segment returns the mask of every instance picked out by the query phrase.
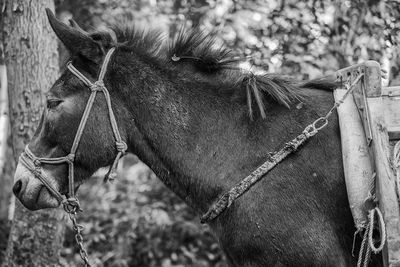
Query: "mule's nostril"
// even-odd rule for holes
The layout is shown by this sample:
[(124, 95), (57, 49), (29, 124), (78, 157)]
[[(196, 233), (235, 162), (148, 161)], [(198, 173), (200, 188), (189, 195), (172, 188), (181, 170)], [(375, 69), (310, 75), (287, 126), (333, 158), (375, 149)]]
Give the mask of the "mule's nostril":
[(13, 189), (13, 191), (16, 196), (18, 196), (18, 195), (20, 192), (22, 188), (22, 182), (23, 181), (19, 180), (14, 184)]

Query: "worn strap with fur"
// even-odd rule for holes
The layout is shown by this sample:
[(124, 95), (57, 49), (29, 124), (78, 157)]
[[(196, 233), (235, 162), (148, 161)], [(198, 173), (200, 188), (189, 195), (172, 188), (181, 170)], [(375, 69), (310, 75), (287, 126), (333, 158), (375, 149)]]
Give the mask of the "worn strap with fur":
[(282, 149), (270, 155), (266, 162), (264, 163), (249, 175), (242, 180), (235, 186), (231, 189), (223, 194), (219, 199), (201, 218), (201, 223), (205, 223), (209, 222), (215, 218), (232, 205), (233, 201), (239, 197), (243, 194), (248, 190), (266, 174), (271, 170), (289, 155), (293, 152), (297, 150), (297, 148), (303, 144), (312, 136), (317, 132), (308, 130), (311, 129), (307, 127), (303, 132), (294, 139), (287, 143), (285, 145)]

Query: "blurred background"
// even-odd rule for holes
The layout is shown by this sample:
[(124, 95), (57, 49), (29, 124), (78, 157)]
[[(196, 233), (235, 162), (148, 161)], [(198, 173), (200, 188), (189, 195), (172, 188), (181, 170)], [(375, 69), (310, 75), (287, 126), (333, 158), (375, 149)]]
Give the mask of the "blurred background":
[[(209, 32), (215, 32), (219, 40), (243, 57), (250, 56), (244, 65), (249, 68), (261, 68), (268, 72), (285, 74), (300, 80), (315, 78), (332, 73), (337, 70), (369, 59), (378, 61), (388, 73), (386, 84), (400, 85), (400, 6), (398, 1), (361, 0), (351, 1), (316, 0), (301, 1), (293, 0), (136, 0), (55, 0), (56, 13), (64, 22), (73, 17), (83, 29), (88, 31), (99, 29), (122, 19), (153, 27), (161, 28), (172, 37), (180, 25), (199, 26)], [(103, 184), (100, 172), (79, 190), (84, 213), (78, 217), (85, 227), (85, 238), (92, 262), (99, 266), (196, 266), (227, 266), (222, 252), (207, 226), (201, 225), (197, 215), (163, 185), (148, 168), (133, 155), (127, 155), (119, 165), (119, 176), (114, 183)], [(68, 222), (64, 238), (64, 244), (61, 254), (63, 263), (67, 266), (76, 266), (80, 261), (71, 227)], [(7, 244), (7, 239), (10, 223), (6, 218), (0, 222), (0, 264)], [(61, 58), (66, 56), (61, 46), (59, 53)]]
[(73, 18), (86, 30), (100, 28), (123, 18), (154, 27), (162, 28), (172, 36), (180, 24), (197, 25), (209, 31), (216, 31), (218, 36), (223, 43), (242, 55), (251, 56), (249, 64), (261, 67), (269, 72), (277, 72), (294, 76), (299, 79), (310, 79), (368, 59), (379, 61), (392, 75), (390, 81), (398, 80), (400, 61), (399, 57), (400, 23), (400, 3), (396, 0), (357, 0), (353, 1), (313, 0), (304, 1), (288, 0), (171, 0), (167, 1), (161, 0), (83, 0), (78, 2), (70, 0), (56, 0), (56, 12), (62, 18)]

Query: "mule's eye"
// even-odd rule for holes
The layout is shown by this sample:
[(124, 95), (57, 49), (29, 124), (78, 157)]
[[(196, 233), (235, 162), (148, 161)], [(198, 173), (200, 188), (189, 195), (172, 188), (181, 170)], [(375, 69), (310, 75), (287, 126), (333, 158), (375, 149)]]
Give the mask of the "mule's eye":
[(62, 102), (64, 101), (60, 99), (47, 99), (47, 107), (48, 109), (52, 109), (56, 107)]

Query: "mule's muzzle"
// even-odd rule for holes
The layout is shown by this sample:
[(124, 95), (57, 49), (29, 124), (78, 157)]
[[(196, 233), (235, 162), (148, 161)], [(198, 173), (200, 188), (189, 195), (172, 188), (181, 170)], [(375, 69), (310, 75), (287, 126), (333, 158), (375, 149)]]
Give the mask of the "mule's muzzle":
[(59, 207), (60, 203), (38, 179), (26, 168), (23, 164), (19, 163), (14, 177), (15, 182), (13, 187), (13, 191), (15, 195), (20, 201), (24, 206), (30, 210), (37, 210), (47, 208), (54, 208)]

